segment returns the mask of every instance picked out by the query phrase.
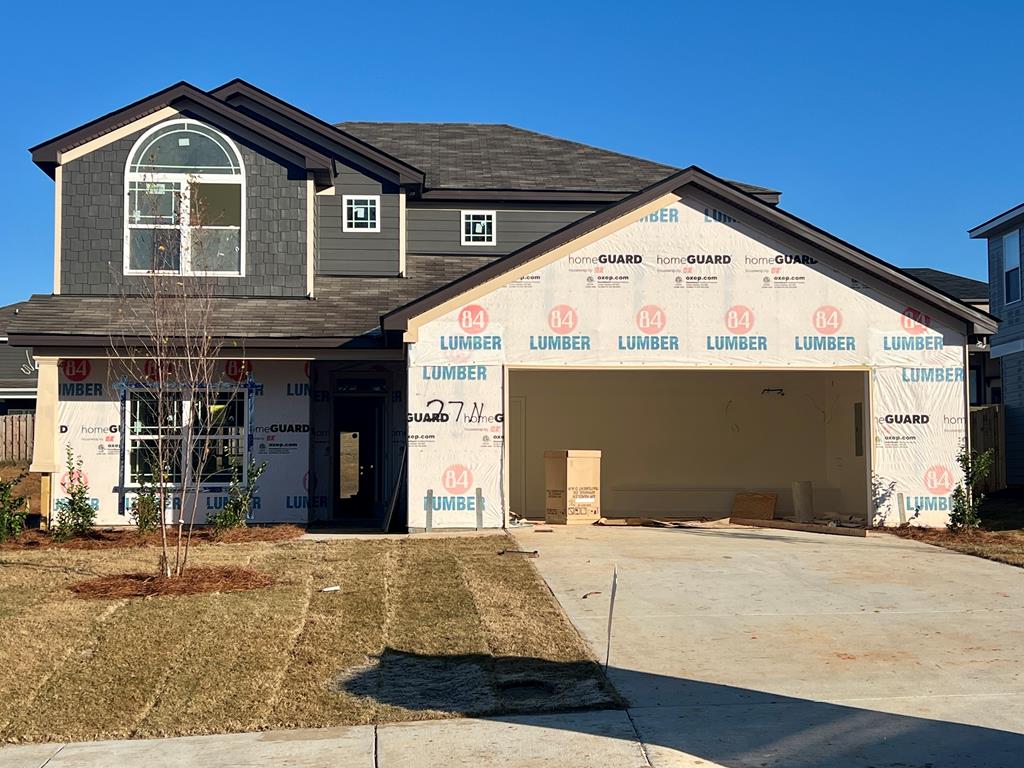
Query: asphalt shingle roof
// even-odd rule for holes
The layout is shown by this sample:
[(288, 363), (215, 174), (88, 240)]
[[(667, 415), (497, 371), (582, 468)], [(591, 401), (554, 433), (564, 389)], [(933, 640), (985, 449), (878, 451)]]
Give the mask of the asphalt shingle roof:
[[(427, 189), (447, 189), (525, 191), (635, 192), (665, 178), (680, 169), (647, 160), (503, 124), (383, 122), (343, 122), (336, 125), (351, 135), (415, 166), (425, 172)], [(747, 192), (775, 194), (774, 190), (738, 182), (732, 182)]]
[(905, 268), (903, 271), (932, 287), (964, 302), (987, 302), (989, 295), (989, 283), (946, 272), (929, 268)]
[[(382, 315), (449, 283), (493, 260), (493, 256), (421, 256), (410, 254), (407, 259), (407, 277), (338, 277), (316, 276), (316, 300), (301, 298), (214, 298), (213, 329), (216, 334), (238, 339), (355, 338), (376, 332)], [(140, 323), (133, 318), (129, 303), (115, 296), (36, 295), (22, 307), (9, 329), (11, 334), (97, 336), (99, 345), (140, 330)]]

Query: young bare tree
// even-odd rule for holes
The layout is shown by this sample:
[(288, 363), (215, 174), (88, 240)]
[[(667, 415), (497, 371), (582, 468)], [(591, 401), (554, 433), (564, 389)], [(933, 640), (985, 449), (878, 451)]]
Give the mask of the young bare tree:
[(222, 377), (226, 352), (222, 329), (217, 328), (216, 279), (210, 273), (226, 271), (223, 265), (238, 259), (241, 234), (239, 204), (214, 185), (189, 177), (183, 184), (143, 179), (129, 183), (129, 220), (138, 224), (128, 232), (129, 274), (120, 278), (120, 303), (115, 331), (109, 340), (112, 375), (126, 393), (126, 479), (153, 497), (160, 512), (161, 558), (159, 568), (164, 576), (180, 576), (185, 569), (205, 483), (229, 481), (233, 473), (246, 471), (237, 426), (246, 406), (245, 370), (238, 370), (235, 382)]

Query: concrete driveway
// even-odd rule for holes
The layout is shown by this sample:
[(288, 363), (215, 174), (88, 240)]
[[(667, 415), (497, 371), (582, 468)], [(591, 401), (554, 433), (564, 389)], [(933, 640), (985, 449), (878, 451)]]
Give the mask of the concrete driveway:
[(644, 528), (556, 527), (553, 532), (516, 531), (520, 546), (541, 552), (535, 563), (569, 615), (603, 660), (612, 565), (619, 573), (609, 675), (628, 701), (630, 715), (652, 766), (841, 766), (1017, 766), (1024, 757), (1024, 570), (881, 534), (864, 539), (745, 528), (652, 529)]

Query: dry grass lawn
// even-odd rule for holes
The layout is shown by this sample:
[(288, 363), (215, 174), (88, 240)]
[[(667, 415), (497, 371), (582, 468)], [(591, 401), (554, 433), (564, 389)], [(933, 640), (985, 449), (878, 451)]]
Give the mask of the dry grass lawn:
[[(109, 600), (80, 600), (67, 587), (90, 577), (153, 569), (159, 551), (150, 547), (93, 550), (56, 548), (0, 550), (0, 741), (36, 741), (142, 737), (350, 724), (600, 706), (615, 702), (588, 650), (527, 559), (496, 555), (509, 541), (503, 536), (406, 540), (256, 542), (199, 546), (190, 555), (197, 566), (243, 566), (272, 576), (271, 587), (240, 592)], [(341, 589), (322, 593), (319, 588), (335, 585)]]

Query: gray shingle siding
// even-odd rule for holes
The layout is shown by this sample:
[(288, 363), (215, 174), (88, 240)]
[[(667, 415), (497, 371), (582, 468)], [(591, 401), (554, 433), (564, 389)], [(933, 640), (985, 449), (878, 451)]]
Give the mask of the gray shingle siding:
[[(590, 214), (592, 210), (504, 210), (498, 207), (489, 207), (484, 203), (461, 208), (409, 207), (407, 211), (407, 248), (409, 253), (434, 254), (505, 255), (552, 233)], [(462, 246), (461, 241), (461, 210), (494, 210), (496, 214), (496, 227), (497, 241), (495, 246)]]
[[(327, 275), (373, 275), (394, 276), (399, 273), (399, 205), (398, 190), (345, 165), (339, 165), (339, 172), (334, 184), (334, 194), (320, 194), (316, 196), (317, 242), (317, 273)], [(343, 195), (380, 195), (380, 231), (371, 233), (347, 232), (343, 230)]]
[[(107, 295), (133, 291), (133, 282), (142, 278), (123, 277), (124, 175), (128, 154), (141, 131), (98, 149), (63, 166), (61, 257), (61, 293), (84, 295)], [(212, 281), (219, 296), (303, 296), (306, 292), (306, 174), (233, 137), (241, 152), (246, 174), (246, 264), (244, 277), (202, 278)]]

